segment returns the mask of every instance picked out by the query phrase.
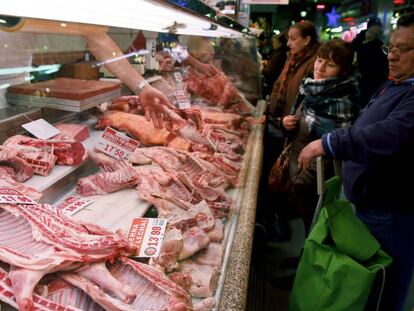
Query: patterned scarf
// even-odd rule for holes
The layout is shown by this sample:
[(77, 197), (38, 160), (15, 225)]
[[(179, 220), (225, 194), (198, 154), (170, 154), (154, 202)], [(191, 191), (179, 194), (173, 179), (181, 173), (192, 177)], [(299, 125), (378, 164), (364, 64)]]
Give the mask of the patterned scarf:
[(360, 110), (359, 100), (360, 98), (357, 79), (350, 77), (345, 79), (336, 77), (320, 80), (315, 80), (307, 77), (300, 86), (298, 100), (302, 102), (301, 114), (309, 128), (312, 137), (316, 138), (320, 138), (322, 134), (329, 132), (337, 128), (341, 128), (349, 126), (355, 119), (358, 115)]
[(285, 100), (285, 94), (288, 86), (288, 82), (295, 73), (302, 63), (306, 61), (314, 55), (319, 45), (316, 45), (311, 48), (303, 50), (296, 54), (291, 55), (287, 60), (287, 64), (281, 73), (277, 81), (274, 85), (272, 90), (270, 102), (271, 102), (271, 111), (273, 114), (278, 111), (283, 111), (283, 107), (286, 105)]

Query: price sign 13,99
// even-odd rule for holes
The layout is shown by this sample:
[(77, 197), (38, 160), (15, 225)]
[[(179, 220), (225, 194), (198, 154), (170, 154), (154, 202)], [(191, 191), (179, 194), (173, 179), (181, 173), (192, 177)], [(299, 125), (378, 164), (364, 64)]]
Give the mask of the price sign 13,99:
[(137, 248), (137, 257), (157, 257), (159, 254), (164, 236), (167, 220), (159, 218), (135, 218), (133, 221), (127, 237), (128, 241), (134, 243)]

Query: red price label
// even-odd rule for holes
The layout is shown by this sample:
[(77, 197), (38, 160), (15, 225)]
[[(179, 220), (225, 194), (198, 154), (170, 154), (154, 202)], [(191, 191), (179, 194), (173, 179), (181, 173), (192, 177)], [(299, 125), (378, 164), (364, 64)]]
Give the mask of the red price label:
[(62, 210), (65, 215), (70, 216), (74, 215), (76, 213), (80, 210), (94, 202), (93, 201), (93, 200), (83, 198), (79, 198), (71, 196), (67, 198), (63, 201), (63, 202), (56, 206), (56, 208)]
[(130, 242), (134, 243), (137, 247), (137, 257), (155, 257), (159, 255), (159, 254), (164, 236), (167, 220), (158, 218), (135, 218), (133, 221), (129, 232), (127, 238)]
[(189, 101), (187, 93), (184, 91), (175, 91), (174, 94), (177, 100), (179, 108), (182, 109), (186, 109), (191, 107), (190, 101)]
[(123, 159), (127, 160), (130, 154), (134, 152), (135, 149), (139, 146), (139, 142), (135, 140), (130, 138), (124, 134), (113, 129), (109, 127), (107, 127), (95, 145), (96, 149), (97, 149), (108, 155), (117, 159)]
[(24, 195), (18, 191), (14, 189), (8, 188), (0, 188), (0, 203), (3, 204), (39, 204), (30, 198)]

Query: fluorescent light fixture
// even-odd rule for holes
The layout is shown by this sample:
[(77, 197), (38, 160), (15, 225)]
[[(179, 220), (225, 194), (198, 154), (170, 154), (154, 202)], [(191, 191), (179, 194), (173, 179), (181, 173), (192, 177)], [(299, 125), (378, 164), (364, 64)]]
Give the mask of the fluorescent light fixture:
[(44, 65), (36, 67), (26, 66), (28, 67), (22, 67), (4, 68), (0, 68), (0, 76), (3, 75), (18, 74), (32, 72), (49, 71), (54, 72), (59, 70), (61, 66), (60, 64), (54, 64), (52, 65)]
[(99, 67), (106, 64), (118, 61), (118, 60), (128, 58), (134, 56), (148, 55), (150, 51), (142, 49), (140, 50), (126, 54), (116, 57), (108, 59), (104, 61), (98, 62), (96, 64), (92, 65), (93, 69), (95, 67)]
[(64, 22), (72, 22), (101, 25), (158, 32), (168, 32), (168, 28), (176, 23), (183, 24), (183, 27), (176, 27), (176, 34), (216, 37), (239, 37), (244, 36), (244, 34), (226, 27), (216, 24), (217, 30), (211, 30), (211, 21), (191, 14), (151, 0), (125, 0), (119, 1), (114, 4), (114, 0), (75, 0), (67, 1), (45, 0), (28, 1), (22, 0), (14, 0), (2, 3), (0, 10), (0, 14), (54, 20)]

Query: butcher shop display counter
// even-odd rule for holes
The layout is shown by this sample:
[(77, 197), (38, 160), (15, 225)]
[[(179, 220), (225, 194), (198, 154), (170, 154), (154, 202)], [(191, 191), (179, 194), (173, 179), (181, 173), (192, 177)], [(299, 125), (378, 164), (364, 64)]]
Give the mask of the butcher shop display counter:
[[(124, 0), (115, 10), (109, 1), (71, 2), (58, 9), (51, 0), (29, 5), (18, 0), (1, 7), (0, 37), (2, 44), (0, 66), (0, 205), (0, 298), (2, 309), (81, 310), (245, 310), (257, 195), (262, 161), (263, 115), (266, 103), (260, 99), (260, 73), (254, 39), (214, 20), (160, 0)], [(141, 72), (147, 83), (165, 95), (171, 104), (164, 107), (164, 117), (168, 116), (168, 126), (161, 128), (145, 117), (146, 107), (137, 94), (136, 83), (131, 83), (123, 73), (114, 69), (118, 63)], [(103, 36), (114, 42), (112, 53), (103, 56), (89, 45), (93, 36)], [(170, 61), (177, 53), (176, 47), (187, 49), (193, 62)], [(84, 72), (67, 70), (73, 63), (83, 63), (78, 68), (90, 67)], [(141, 82), (139, 88), (147, 87)]]

